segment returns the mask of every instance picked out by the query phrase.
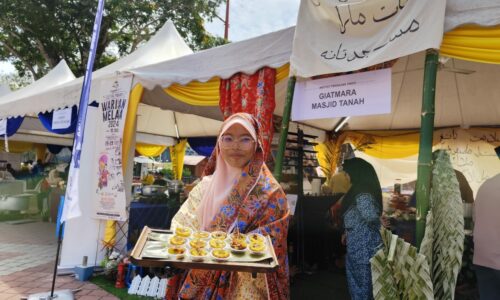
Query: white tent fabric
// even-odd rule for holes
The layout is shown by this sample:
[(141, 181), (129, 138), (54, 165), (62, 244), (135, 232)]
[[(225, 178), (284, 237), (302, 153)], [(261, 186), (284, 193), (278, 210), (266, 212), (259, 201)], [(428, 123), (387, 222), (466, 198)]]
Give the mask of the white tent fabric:
[(228, 78), (234, 74), (240, 72), (251, 74), (264, 66), (274, 67), (278, 67), (288, 63), (290, 56), (292, 43), (294, 32), (294, 26), (286, 29), (267, 34), (239, 42), (232, 43), (202, 51), (173, 60), (163, 62), (156, 64), (135, 69), (131, 71), (134, 75), (134, 83), (141, 83), (146, 89), (152, 89), (156, 86), (167, 87), (174, 83), (184, 84), (194, 81), (205, 82), (213, 77)]
[(0, 97), (1, 97), (9, 93), (11, 93), (11, 91), (8, 85), (4, 84), (0, 84)]
[[(123, 63), (119, 61), (94, 73), (94, 80), (128, 70), (134, 74), (134, 84), (140, 83), (147, 88), (143, 97), (143, 103), (154, 106), (141, 105), (139, 109), (138, 132), (176, 137), (178, 132), (180, 137), (216, 135), (220, 124), (220, 114), (216, 107), (207, 114), (200, 114), (195, 107), (184, 113), (160, 110), (162, 103), (170, 103), (173, 99), (161, 90), (174, 83), (185, 84), (192, 81), (206, 81), (215, 76), (225, 79), (238, 72), (251, 73), (265, 66), (274, 67), (282, 66), (289, 61), (294, 31), (293, 27), (244, 41), (233, 43), (173, 59), (178, 55), (191, 53), (180, 37), (171, 23), (167, 23), (163, 29), (144, 46), (139, 54), (139, 50), (130, 55)], [(500, 121), (500, 101), (496, 101), (500, 93), (500, 86), (493, 81), (500, 75), (498, 66), (461, 61), (451, 59), (443, 70), (439, 72), (436, 103), (436, 127), (453, 126), (498, 125)], [(419, 53), (400, 59), (393, 69), (393, 95), (392, 114), (385, 115), (351, 118), (346, 128), (354, 130), (369, 129), (402, 129), (419, 127), (423, 71), (423, 54)], [(77, 104), (81, 86), (81, 79), (37, 95), (35, 106), (32, 96), (17, 102), (18, 112), (0, 104), (0, 118), (4, 116), (22, 115)], [(448, 1), (447, 16), (456, 11), (466, 15), (478, 12), (477, 6), (472, 6), (460, 0)], [(282, 115), (287, 83), (285, 79), (276, 86), (276, 115)], [(333, 119), (307, 121), (306, 124), (322, 130), (332, 130), (340, 120)], [(456, 72), (447, 72), (447, 67), (464, 68), (475, 72), (469, 75)], [(488, 8), (495, 8), (491, 1), (485, 1), (491, 4)], [(182, 50), (165, 50), (169, 47)], [(455, 26), (462, 23), (454, 22)]]
[[(37, 109), (40, 103), (38, 96), (40, 94), (58, 87), (75, 79), (75, 77), (64, 60), (63, 60), (58, 63), (58, 65), (43, 77), (29, 85), (16, 91), (10, 93), (0, 98), (0, 118), (16, 116), (22, 116), (42, 112), (46, 109)], [(49, 108), (51, 111), (53, 108)]]
[(490, 26), (500, 24), (500, 4), (498, 0), (483, 0), (479, 1), (461, 0), (448, 0), (446, 7), (446, 15), (444, 27), (445, 32), (463, 24), (473, 23), (485, 26)]
[[(164, 61), (193, 52), (187, 45), (177, 31), (171, 21), (168, 21), (147, 43), (129, 55), (99, 70), (93, 72), (93, 85), (97, 85), (99, 80), (108, 77), (113, 76), (118, 72), (126, 71), (130, 69), (163, 61)], [(56, 87), (37, 85), (36, 92), (23, 94), (6, 103), (0, 102), (0, 118), (8, 116), (8, 117), (23, 116), (56, 109), (74, 105), (78, 105), (83, 80), (83, 76)], [(94, 98), (91, 89), (90, 99)]]

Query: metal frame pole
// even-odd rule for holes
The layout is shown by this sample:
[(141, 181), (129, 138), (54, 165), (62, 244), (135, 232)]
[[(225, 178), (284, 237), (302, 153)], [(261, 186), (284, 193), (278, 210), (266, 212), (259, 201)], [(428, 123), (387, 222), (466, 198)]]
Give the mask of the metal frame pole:
[(429, 208), (429, 201), (432, 170), (432, 152), (434, 125), (435, 107), (435, 93), (439, 51), (435, 49), (428, 49), (426, 53), (423, 88), (423, 95), (421, 115), (421, 122), (419, 148), (418, 164), (416, 189), (417, 209), (416, 232), (416, 244), (419, 249), (425, 233), (426, 219)]
[(291, 110), (294, 93), (296, 79), (295, 75), (289, 78), (285, 103), (281, 127), (280, 134), (278, 149), (275, 161), (274, 174), (273, 174), (277, 181), (280, 182), (282, 175), (282, 170), (284, 154), (286, 146)]

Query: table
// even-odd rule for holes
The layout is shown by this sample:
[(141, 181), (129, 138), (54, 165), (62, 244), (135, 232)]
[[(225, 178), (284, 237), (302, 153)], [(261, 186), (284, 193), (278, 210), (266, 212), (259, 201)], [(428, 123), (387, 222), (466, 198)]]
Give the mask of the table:
[(140, 235), (144, 226), (157, 229), (169, 229), (173, 217), (179, 208), (180, 207), (171, 207), (167, 204), (152, 204), (136, 202), (131, 202), (130, 206), (129, 221), (127, 245), (128, 250), (132, 249)]

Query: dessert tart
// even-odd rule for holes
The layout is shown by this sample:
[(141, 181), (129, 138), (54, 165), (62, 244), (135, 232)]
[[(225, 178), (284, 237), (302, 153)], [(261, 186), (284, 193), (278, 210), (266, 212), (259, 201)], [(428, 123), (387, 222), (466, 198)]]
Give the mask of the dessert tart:
[(211, 251), (213, 258), (216, 260), (228, 260), (230, 256), (230, 252), (226, 249), (215, 249)]
[(175, 235), (171, 237), (169, 241), (171, 245), (175, 245), (179, 246), (180, 245), (184, 245), (186, 243), (187, 239), (184, 237)]
[(189, 244), (192, 248), (201, 248), (205, 247), (207, 243), (206, 242), (206, 241), (199, 239), (194, 239), (190, 241)]
[(247, 247), (247, 243), (245, 239), (235, 239), (233, 238), (230, 243), (230, 246), (233, 251), (240, 252), (244, 252)]
[(206, 231), (197, 231), (193, 233), (193, 237), (197, 239), (208, 239), (210, 235), (210, 233)]
[(215, 249), (220, 249), (225, 247), (226, 246), (226, 242), (224, 240), (212, 238), (209, 243), (210, 247), (214, 248)]
[(266, 246), (264, 242), (251, 242), (249, 246), (249, 249), (252, 254), (260, 255), (264, 254), (266, 250)]
[(227, 233), (222, 231), (215, 231), (211, 233), (211, 236), (214, 240), (215, 239), (223, 240), (227, 238)]
[(264, 243), (265, 239), (266, 238), (262, 235), (257, 233), (253, 233), (249, 235), (249, 240), (251, 243), (254, 242), (259, 242)]
[(168, 248), (168, 253), (172, 255), (178, 259), (180, 259), (184, 258), (186, 252), (186, 248), (182, 246), (173, 246)]
[(189, 237), (191, 234), (192, 230), (190, 228), (184, 227), (177, 227), (175, 231), (175, 234), (182, 237)]

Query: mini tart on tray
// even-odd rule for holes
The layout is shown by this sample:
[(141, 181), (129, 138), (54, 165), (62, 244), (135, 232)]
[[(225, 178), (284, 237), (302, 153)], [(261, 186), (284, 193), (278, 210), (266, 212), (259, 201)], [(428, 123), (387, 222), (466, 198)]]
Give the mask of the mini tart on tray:
[(171, 245), (182, 245), (186, 243), (187, 239), (184, 237), (175, 235), (171, 237), (169, 241)]
[(210, 233), (206, 231), (197, 231), (193, 233), (193, 238), (198, 239), (208, 239), (210, 237)]
[(252, 233), (248, 235), (249, 240), (251, 243), (254, 242), (259, 242), (264, 243), (265, 239), (265, 238), (262, 234), (256, 233)]
[(217, 260), (225, 260), (229, 259), (230, 255), (230, 254), (229, 250), (225, 249), (213, 249), (211, 253), (213, 257)]
[(251, 242), (249, 246), (249, 249), (252, 254), (256, 254), (261, 255), (259, 254), (264, 254), (266, 250), (266, 246), (264, 242)]
[(172, 255), (178, 259), (180, 259), (184, 258), (186, 252), (186, 248), (182, 246), (172, 246), (168, 248), (168, 253)]
[(211, 236), (214, 240), (215, 239), (223, 240), (227, 238), (227, 233), (222, 231), (215, 231), (211, 233)]
[(226, 242), (224, 240), (216, 239), (211, 239), (209, 242), (210, 247), (214, 248), (215, 249), (220, 249), (225, 247), (226, 246)]
[(182, 237), (186, 237), (186, 238), (190, 236), (192, 232), (192, 230), (190, 228), (186, 227), (177, 227), (175, 230), (175, 234)]
[(206, 241), (201, 239), (192, 239), (189, 243), (189, 245), (193, 248), (202, 248), (206, 246)]

